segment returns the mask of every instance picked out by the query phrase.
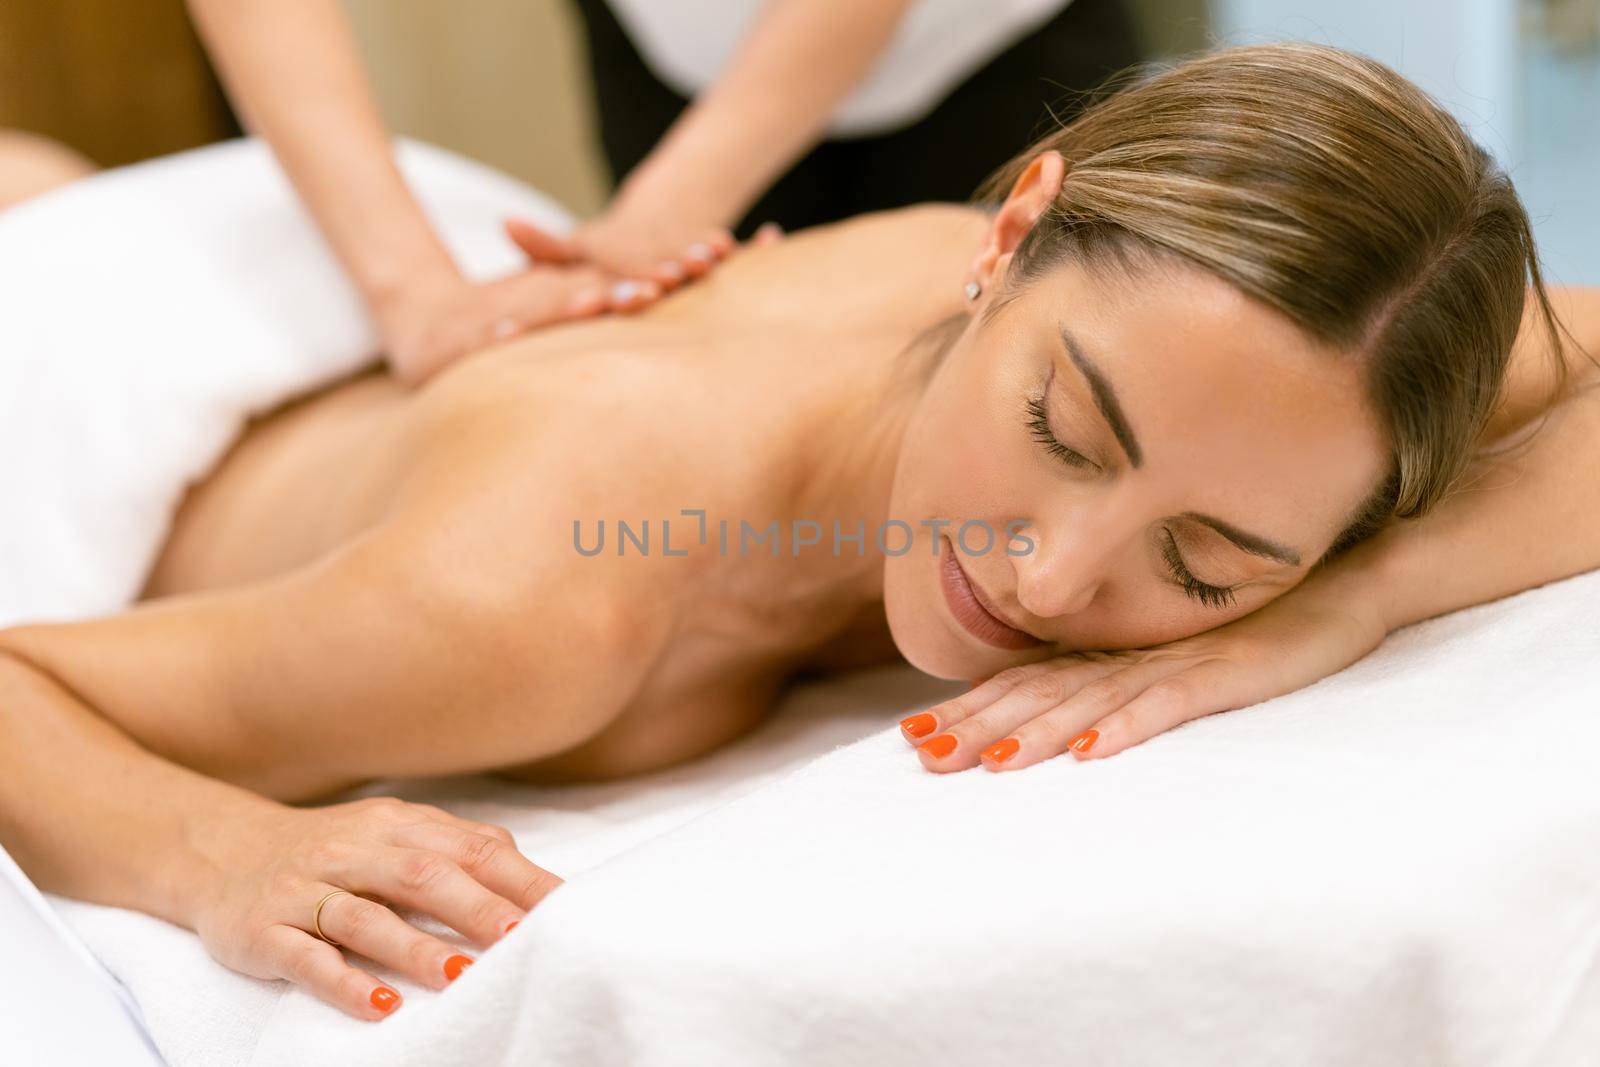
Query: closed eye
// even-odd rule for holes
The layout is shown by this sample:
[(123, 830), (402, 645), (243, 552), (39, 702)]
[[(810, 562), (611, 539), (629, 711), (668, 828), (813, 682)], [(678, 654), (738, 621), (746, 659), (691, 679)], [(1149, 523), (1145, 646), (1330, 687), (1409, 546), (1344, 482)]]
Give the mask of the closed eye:
[(1234, 588), (1215, 586), (1197, 579), (1188, 568), (1183, 559), (1171, 530), (1163, 526), (1161, 548), (1163, 557), (1171, 574), (1171, 580), (1189, 596), (1207, 606), (1218, 608), (1230, 607), (1235, 601)]
[(1043, 394), (1036, 393), (1028, 396), (1026, 425), (1032, 438), (1040, 443), (1046, 452), (1075, 468), (1098, 470), (1099, 466), (1077, 451), (1063, 444), (1056, 436), (1051, 428)]

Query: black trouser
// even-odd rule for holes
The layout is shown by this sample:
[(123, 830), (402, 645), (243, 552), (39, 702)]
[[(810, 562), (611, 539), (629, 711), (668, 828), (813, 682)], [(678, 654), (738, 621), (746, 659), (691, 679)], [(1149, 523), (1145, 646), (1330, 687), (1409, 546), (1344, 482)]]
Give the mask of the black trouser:
[[(1121, 0), (1075, 0), (1049, 22), (1017, 42), (953, 89), (930, 114), (910, 126), (879, 136), (823, 141), (775, 184), (735, 229), (742, 239), (763, 221), (772, 220), (791, 230), (857, 214), (926, 201), (965, 201), (987, 176), (1051, 127), (1050, 109), (1063, 120), (1074, 115), (1082, 93), (1142, 58), (1130, 17)], [(689, 102), (652, 73), (604, 0), (576, 0), (586, 27), (604, 151), (614, 178), (619, 180), (646, 155)]]

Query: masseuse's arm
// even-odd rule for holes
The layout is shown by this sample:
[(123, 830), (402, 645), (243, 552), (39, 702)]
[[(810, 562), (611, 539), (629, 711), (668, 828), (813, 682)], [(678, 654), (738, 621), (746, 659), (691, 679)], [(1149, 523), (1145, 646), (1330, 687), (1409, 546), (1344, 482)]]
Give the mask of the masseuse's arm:
[[(626, 178), (604, 214), (578, 230), (572, 242), (575, 253), (638, 277), (652, 270), (663, 284), (672, 284), (684, 269), (696, 274), (732, 244), (725, 231), (746, 213), (766, 189), (819, 140), (840, 103), (861, 83), (890, 42), (912, 0), (770, 0), (717, 81), (688, 108), (647, 157)], [(674, 254), (697, 240), (705, 245), (698, 259), (679, 260)]]
[(592, 268), (539, 266), (494, 284), (474, 285), (465, 280), (404, 182), (339, 0), (189, 0), (194, 19), (244, 119), (271, 145), (285, 171), (375, 316), (392, 369), (408, 382), (424, 379), (450, 360), (493, 341), (533, 327), (616, 307), (629, 310), (656, 295), (652, 285), (639, 285), (618, 294), (608, 287), (610, 279)]

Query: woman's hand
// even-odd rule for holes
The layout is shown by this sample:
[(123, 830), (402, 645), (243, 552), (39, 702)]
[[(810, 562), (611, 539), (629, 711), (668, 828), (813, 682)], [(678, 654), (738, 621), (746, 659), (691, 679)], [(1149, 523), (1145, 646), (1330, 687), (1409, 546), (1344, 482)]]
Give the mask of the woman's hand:
[[(192, 904), (191, 924), (214, 957), (230, 968), (258, 977), (288, 979), (358, 1019), (381, 1020), (400, 1004), (400, 993), (346, 961), (347, 949), (433, 988), (445, 987), (473, 962), (457, 948), (418, 929), (390, 909), (396, 905), (431, 915), (484, 948), (499, 940), (563, 880), (522, 857), (506, 829), (456, 817), (434, 806), (374, 798), (319, 808), (293, 808), (270, 804), (214, 824), (207, 846), (217, 873)], [(321, 932), (344, 948), (321, 941), (313, 933), (318, 901), (338, 889), (349, 890), (327, 899), (320, 914)]]
[(1080, 653), (1008, 669), (956, 698), (901, 721), (902, 732), (930, 771), (961, 771), (981, 763), (990, 770), (1017, 770), (1069, 751), (1079, 760), (1113, 755), (1191, 719), (1257, 703), (1304, 687), (1351, 664), (1378, 646), (1387, 632), (1376, 599), (1360, 594), (1352, 584), (1312, 579), (1255, 612), (1213, 630), (1145, 650), (1111, 653)]
[(590, 267), (535, 264), (523, 272), (492, 283), (473, 284), (452, 271), (415, 277), (392, 295), (373, 305), (390, 370), (408, 385), (422, 382), (456, 359), (535, 328), (615, 310), (637, 310), (660, 296), (660, 288), (641, 284), (619, 295), (604, 272)]

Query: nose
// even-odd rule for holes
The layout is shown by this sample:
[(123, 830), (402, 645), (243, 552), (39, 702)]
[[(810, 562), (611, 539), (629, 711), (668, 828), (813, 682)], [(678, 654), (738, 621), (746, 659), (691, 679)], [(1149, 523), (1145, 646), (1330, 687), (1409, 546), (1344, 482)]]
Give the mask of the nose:
[(1030, 527), (1021, 531), (1033, 541), (1033, 549), (1026, 554), (1011, 557), (1017, 576), (1017, 596), (1020, 606), (1034, 618), (1047, 619), (1071, 615), (1087, 610), (1108, 580), (1121, 539), (1108, 530), (1099, 530), (1080, 521), (1053, 528)]

